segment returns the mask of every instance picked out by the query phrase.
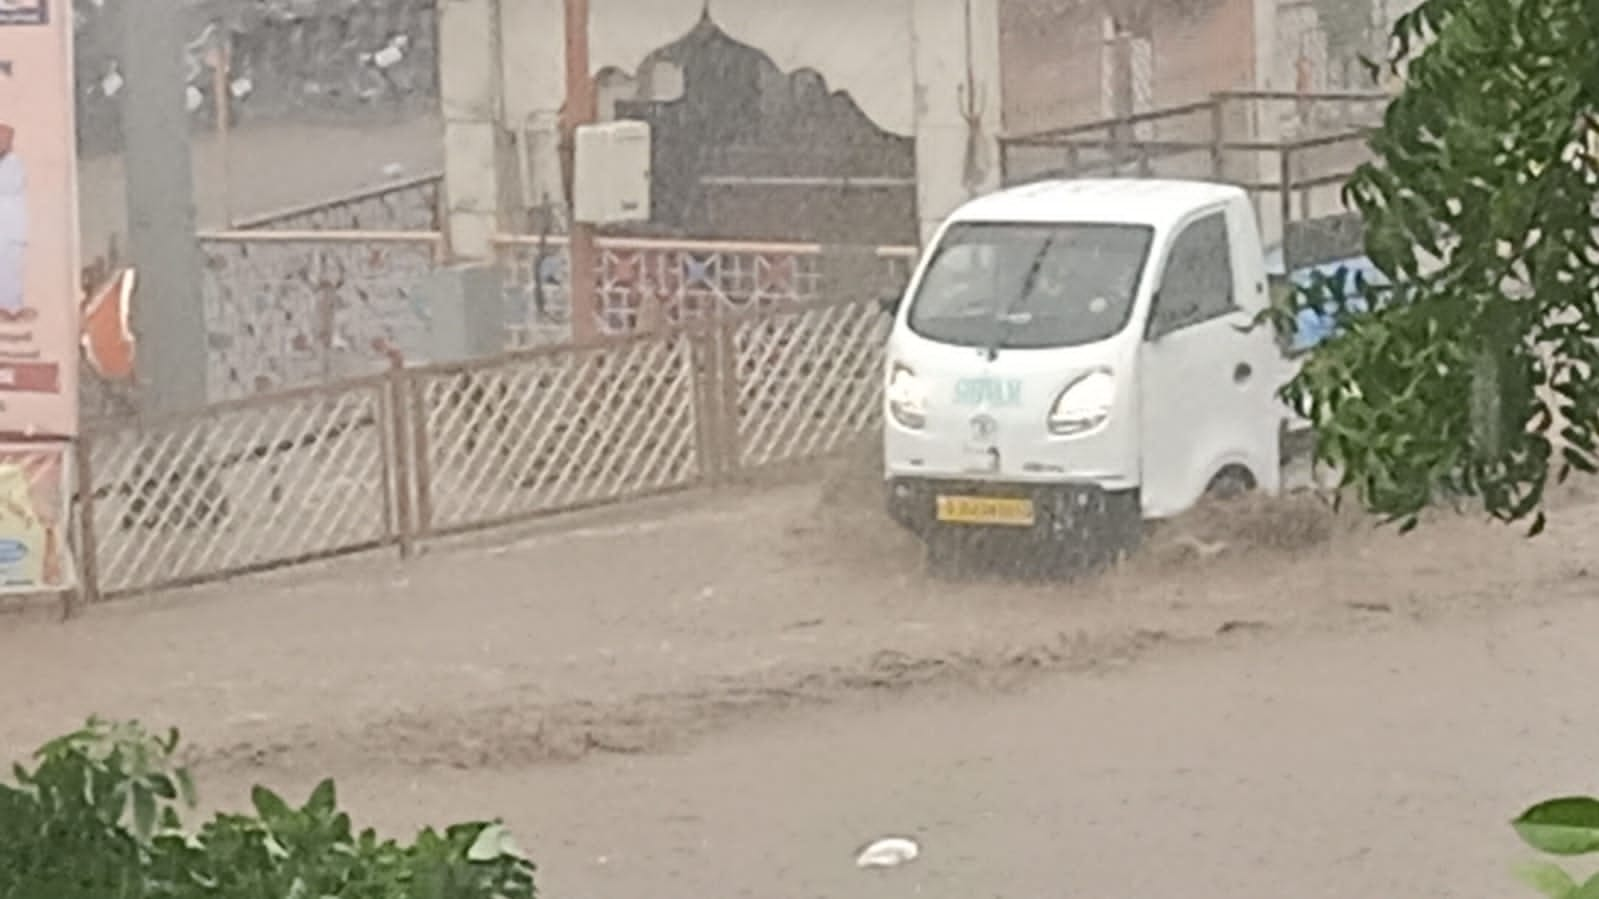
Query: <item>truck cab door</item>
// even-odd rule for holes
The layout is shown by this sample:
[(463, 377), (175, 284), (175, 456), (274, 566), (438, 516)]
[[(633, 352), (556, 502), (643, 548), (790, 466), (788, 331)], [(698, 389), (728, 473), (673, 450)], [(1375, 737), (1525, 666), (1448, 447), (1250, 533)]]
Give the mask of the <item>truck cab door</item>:
[(1177, 229), (1159, 269), (1155, 293), (1139, 355), (1141, 500), (1146, 518), (1162, 518), (1180, 514), (1197, 502), (1216, 475), (1232, 466), (1248, 471), (1256, 485), (1274, 490), (1278, 482), (1276, 467), (1277, 418), (1271, 411), (1276, 385), (1275, 345), (1267, 328), (1249, 329), (1257, 303), (1251, 291), (1264, 291), (1263, 275), (1239, 264), (1225, 206), (1198, 212)]

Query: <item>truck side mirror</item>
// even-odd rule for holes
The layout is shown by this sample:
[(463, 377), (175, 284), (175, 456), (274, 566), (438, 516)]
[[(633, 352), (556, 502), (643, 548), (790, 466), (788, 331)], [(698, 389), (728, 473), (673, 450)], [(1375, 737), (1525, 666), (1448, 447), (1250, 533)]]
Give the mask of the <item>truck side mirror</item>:
[(884, 314), (892, 318), (896, 316), (902, 301), (902, 291), (896, 288), (884, 291), (878, 298), (880, 308)]

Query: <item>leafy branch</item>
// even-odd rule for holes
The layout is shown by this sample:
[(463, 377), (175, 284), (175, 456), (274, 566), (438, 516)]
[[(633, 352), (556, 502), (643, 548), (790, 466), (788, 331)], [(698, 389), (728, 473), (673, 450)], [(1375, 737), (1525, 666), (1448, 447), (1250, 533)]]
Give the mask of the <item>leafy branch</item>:
[(1586, 141), (1599, 97), (1599, 60), (1590, 53), (1596, 26), (1573, 0), (1427, 0), (1395, 24), (1388, 65), (1407, 80), (1370, 142), (1374, 160), (1358, 169), (1345, 188), (1346, 199), (1366, 221), (1366, 251), (1386, 283), (1350, 285), (1322, 278), (1290, 298), (1285, 316), (1307, 308), (1332, 313), (1337, 332), (1314, 351), (1283, 393), (1290, 405), (1317, 428), (1319, 460), (1333, 466), (1370, 509), (1408, 528), (1439, 497), (1476, 498), (1493, 517), (1542, 529), (1544, 497), (1550, 478), (1595, 471), (1599, 352), (1593, 339), (1599, 331), (1599, 248), (1591, 225), (1597, 168)]

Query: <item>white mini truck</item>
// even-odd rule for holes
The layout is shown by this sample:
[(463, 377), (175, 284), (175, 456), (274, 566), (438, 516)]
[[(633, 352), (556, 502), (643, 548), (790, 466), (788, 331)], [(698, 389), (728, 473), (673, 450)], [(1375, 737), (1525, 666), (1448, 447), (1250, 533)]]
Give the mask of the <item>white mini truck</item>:
[(1293, 368), (1270, 325), (1252, 326), (1269, 301), (1266, 260), (1253, 208), (1243, 188), (1216, 183), (1172, 180), (1102, 179), (1038, 182), (969, 201), (942, 224), (895, 307), (885, 364), (884, 457), (891, 516), (925, 538), (931, 566), (956, 565), (971, 546), (1018, 545), (1034, 561), (1077, 569), (1097, 567), (1136, 547), (1145, 522), (1180, 514), (1211, 491), (1278, 490), (1281, 482), (1280, 437), (1289, 413), (1276, 394)]

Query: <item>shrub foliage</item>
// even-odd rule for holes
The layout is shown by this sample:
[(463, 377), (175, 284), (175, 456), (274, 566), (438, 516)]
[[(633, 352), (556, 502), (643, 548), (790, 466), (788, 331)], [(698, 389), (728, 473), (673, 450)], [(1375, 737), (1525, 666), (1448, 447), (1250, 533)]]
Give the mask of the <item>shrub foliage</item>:
[(177, 732), (158, 739), (135, 724), (91, 720), (83, 729), (50, 742), (36, 752), (31, 766), (14, 766), (12, 783), (0, 783), (0, 899), (451, 899), (534, 899), (534, 869), (499, 822), (476, 822), (422, 831), (409, 845), (382, 838), (369, 828), (358, 832), (338, 805), (334, 782), (324, 780), (298, 808), (261, 785), (252, 790), (251, 814), (218, 814), (197, 828), (186, 827), (183, 816), (194, 810), (195, 792), (188, 771), (176, 762)]

